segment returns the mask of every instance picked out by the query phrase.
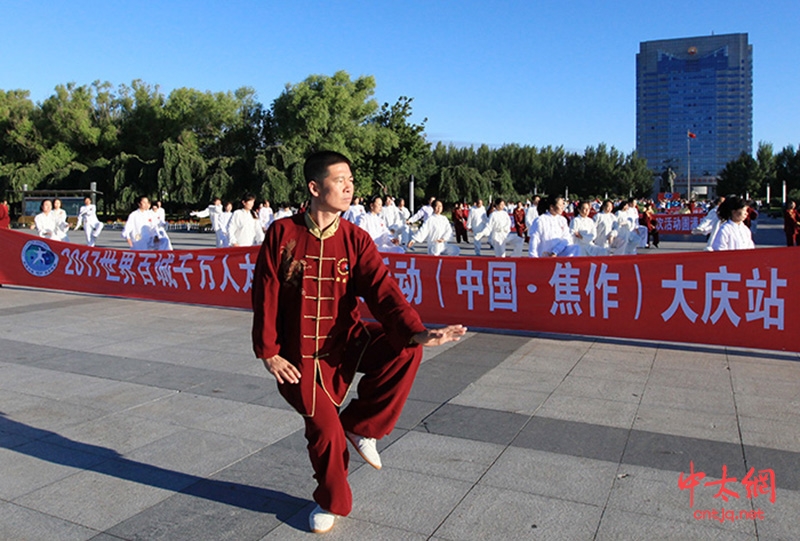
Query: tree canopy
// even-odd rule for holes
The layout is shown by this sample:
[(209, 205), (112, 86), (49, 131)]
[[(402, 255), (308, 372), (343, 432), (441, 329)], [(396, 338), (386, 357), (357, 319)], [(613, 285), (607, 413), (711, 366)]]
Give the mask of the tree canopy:
[[(300, 203), (307, 196), (301, 165), (309, 152), (323, 148), (341, 151), (354, 160), (357, 195), (405, 193), (411, 174), (416, 178), (416, 197), (438, 196), (446, 201), (503, 198), (518, 199), (537, 193), (568, 193), (581, 196), (650, 196), (654, 175), (635, 153), (626, 154), (602, 143), (578, 153), (556, 146), (537, 147), (516, 145), (465, 147), (428, 142), (425, 132), (427, 118), (418, 123), (412, 122), (413, 98), (401, 95), (396, 102), (379, 104), (374, 98), (376, 82), (373, 76), (351, 77), (341, 70), (331, 76), (313, 75), (287, 87), (266, 107), (249, 86), (221, 93), (180, 87), (165, 95), (158, 86), (138, 80), (114, 88), (109, 82), (58, 85), (51, 96), (40, 103), (33, 103), (27, 90), (0, 90), (0, 189), (12, 202), (19, 200), (21, 189), (87, 189), (92, 181), (103, 194), (100, 207), (107, 213), (126, 213), (138, 193), (162, 200), (167, 208), (178, 212), (216, 197), (237, 202), (245, 191), (278, 202)], [(771, 146), (760, 148), (757, 159), (742, 157), (725, 168), (720, 182), (732, 191), (755, 191), (768, 182), (778, 184), (785, 179), (791, 189), (800, 189), (800, 155), (791, 146), (774, 155)]]

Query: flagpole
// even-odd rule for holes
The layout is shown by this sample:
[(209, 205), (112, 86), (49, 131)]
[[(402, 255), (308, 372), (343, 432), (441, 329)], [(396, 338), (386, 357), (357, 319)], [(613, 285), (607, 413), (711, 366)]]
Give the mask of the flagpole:
[(687, 200), (691, 202), (691, 156), (690, 147), (691, 139), (689, 130), (687, 130)]

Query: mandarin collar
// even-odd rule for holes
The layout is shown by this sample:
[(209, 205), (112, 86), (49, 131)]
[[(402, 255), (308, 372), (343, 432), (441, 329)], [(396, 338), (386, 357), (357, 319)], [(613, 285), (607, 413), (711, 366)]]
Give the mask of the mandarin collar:
[(321, 240), (325, 240), (333, 236), (338, 229), (340, 222), (340, 216), (337, 215), (333, 222), (326, 228), (322, 231), (314, 221), (309, 212), (305, 212), (304, 215), (305, 223), (310, 233)]

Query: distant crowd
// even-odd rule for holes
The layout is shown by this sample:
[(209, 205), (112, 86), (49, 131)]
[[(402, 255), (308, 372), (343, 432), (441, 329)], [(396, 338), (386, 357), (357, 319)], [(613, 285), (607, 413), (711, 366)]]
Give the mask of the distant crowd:
[[(355, 196), (350, 207), (340, 216), (368, 232), (379, 251), (389, 253), (413, 251), (416, 244), (424, 244), (429, 255), (460, 255), (462, 243), (471, 244), (477, 256), (487, 246), (496, 257), (522, 257), (527, 243), (527, 256), (534, 257), (617, 255), (636, 254), (640, 248), (658, 247), (660, 241), (656, 214), (666, 212), (667, 205), (649, 200), (593, 200), (568, 203), (563, 197), (555, 195), (544, 199), (538, 196), (529, 201), (512, 203), (497, 198), (487, 209), (480, 199), (470, 205), (462, 201), (451, 205), (449, 218), (444, 215), (445, 203), (433, 197), (412, 215), (402, 198), (376, 195), (364, 200)], [(682, 202), (669, 204), (670, 212), (693, 212), (706, 214), (693, 233), (708, 235), (708, 250), (721, 250), (753, 248), (752, 234), (757, 222), (757, 210), (740, 198), (731, 196), (710, 203)], [(209, 217), (218, 247), (260, 245), (266, 231), (275, 220), (306, 210), (283, 203), (275, 213), (267, 200), (256, 205), (255, 197), (249, 194), (243, 198), (240, 209), (231, 214), (230, 203), (223, 209), (221, 200), (216, 199), (205, 210), (192, 212), (192, 217)], [(718, 233), (728, 221), (724, 234)], [(740, 225), (748, 231), (745, 235)]]
[[(471, 245), (476, 256), (486, 247), (497, 257), (521, 257), (526, 247), (528, 257), (623, 255), (636, 254), (639, 249), (657, 248), (660, 242), (657, 213), (688, 213), (705, 215), (691, 233), (707, 236), (707, 251), (753, 248), (758, 215), (757, 203), (734, 196), (699, 202), (682, 200), (593, 200), (569, 202), (557, 194), (544, 198), (535, 195), (531, 200), (510, 202), (497, 198), (487, 208), (480, 199), (470, 204), (458, 202), (449, 207), (449, 218), (444, 215), (445, 203), (433, 197), (412, 215), (402, 198), (376, 195), (364, 201), (357, 196), (342, 217), (367, 231), (380, 252), (399, 253), (414, 251), (414, 245), (423, 244), (430, 255), (460, 255), (462, 244)], [(248, 193), (243, 196), (238, 209), (234, 211), (232, 203), (216, 198), (204, 209), (189, 213), (194, 218), (208, 218), (219, 248), (260, 245), (273, 221), (305, 211), (305, 207), (282, 202), (274, 210), (269, 201), (257, 201), (255, 195)], [(152, 203), (142, 195), (136, 201), (137, 208), (128, 217), (121, 234), (132, 250), (172, 250), (164, 210), (158, 200)], [(70, 225), (58, 199), (43, 201), (31, 227), (43, 237), (68, 242)], [(78, 214), (75, 229), (84, 228), (87, 245), (94, 246), (103, 227), (88, 196)], [(788, 246), (796, 246), (800, 237), (800, 215), (794, 202), (789, 202), (784, 212), (784, 223)], [(8, 207), (0, 204), (0, 227), (8, 227)]]

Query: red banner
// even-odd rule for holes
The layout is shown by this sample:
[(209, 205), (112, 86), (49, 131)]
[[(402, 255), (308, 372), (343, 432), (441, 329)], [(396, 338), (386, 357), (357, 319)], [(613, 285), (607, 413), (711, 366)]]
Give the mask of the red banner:
[[(793, 351), (800, 351), (800, 307), (796, 300), (800, 281), (800, 249), (772, 248), (748, 252), (701, 252), (674, 254), (547, 259), (468, 257), (439, 257), (412, 254), (388, 255), (384, 259), (408, 299), (428, 324), (461, 323), (474, 328), (532, 331), (711, 344)], [(146, 299), (250, 309), (250, 285), (257, 252), (257, 247), (164, 252), (148, 252), (94, 248), (52, 241), (13, 231), (0, 231), (0, 283)]]

